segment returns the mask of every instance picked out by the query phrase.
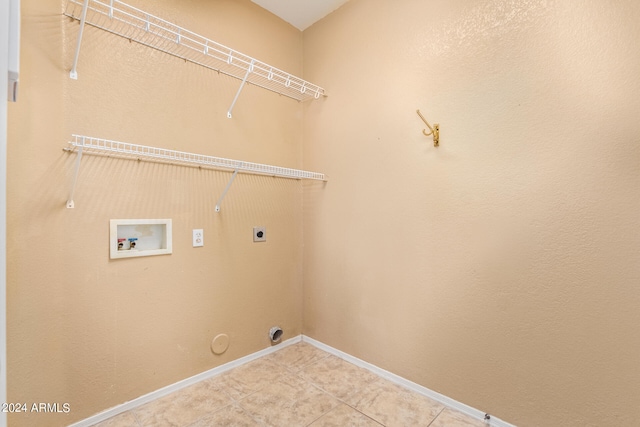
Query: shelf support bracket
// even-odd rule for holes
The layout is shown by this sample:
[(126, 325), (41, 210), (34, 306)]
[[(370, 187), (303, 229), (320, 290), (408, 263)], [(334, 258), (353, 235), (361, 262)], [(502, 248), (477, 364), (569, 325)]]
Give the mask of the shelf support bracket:
[(255, 59), (252, 59), (244, 77), (237, 92), (227, 113), (227, 118), (232, 118), (232, 111), (239, 96), (244, 86), (245, 85), (250, 73), (253, 71)]
[(80, 27), (77, 42), (75, 55), (72, 68), (70, 74), (70, 78), (76, 80), (78, 79), (77, 71), (77, 67), (82, 39), (84, 27), (85, 27), (86, 16), (88, 7), (89, 0), (85, 0), (84, 3), (80, 23)]
[(220, 206), (223, 200), (231, 186), (234, 180), (238, 173), (239, 169), (237, 168), (236, 168), (231, 178), (220, 197), (217, 202), (216, 205), (215, 210), (216, 212), (220, 212)]
[(82, 157), (83, 147), (78, 147), (77, 155), (74, 170), (73, 178), (70, 193), (66, 205), (67, 208), (74, 208), (74, 194), (78, 176), (79, 172), (80, 165)]

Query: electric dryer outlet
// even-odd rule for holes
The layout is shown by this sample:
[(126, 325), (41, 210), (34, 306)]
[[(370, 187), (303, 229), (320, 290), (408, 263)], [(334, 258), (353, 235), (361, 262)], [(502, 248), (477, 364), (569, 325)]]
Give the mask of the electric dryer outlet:
[(253, 230), (253, 241), (256, 242), (266, 242), (266, 227), (254, 227)]

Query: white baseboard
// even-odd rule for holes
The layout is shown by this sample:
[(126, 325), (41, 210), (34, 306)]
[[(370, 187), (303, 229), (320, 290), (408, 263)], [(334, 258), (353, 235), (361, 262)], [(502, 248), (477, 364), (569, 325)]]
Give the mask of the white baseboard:
[[(484, 421), (485, 413), (413, 382), (320, 342), (312, 338), (302, 335), (298, 335), (279, 344), (259, 351), (185, 379), (109, 409), (73, 424), (68, 427), (88, 427), (172, 393), (189, 386), (223, 373), (286, 347), (303, 341), (353, 364), (368, 370), (381, 377), (434, 400), (446, 406), (463, 413), (473, 418)], [(485, 420), (487, 427), (517, 427), (491, 415), (490, 420)]]
[(108, 419), (112, 417), (140, 406), (199, 382), (221, 374), (242, 365), (264, 356), (275, 352), (285, 347), (298, 343), (302, 340), (302, 336), (298, 335), (279, 344), (259, 351), (227, 363), (175, 383), (149, 393), (99, 413), (68, 426), (69, 427), (88, 427)]
[(355, 357), (334, 348), (307, 336), (302, 335), (302, 341), (305, 342), (355, 365), (368, 370), (381, 377), (415, 392), (432, 399), (446, 406), (463, 413), (475, 419), (485, 421), (486, 425), (492, 427), (517, 427), (490, 414), (490, 420), (485, 420), (486, 413), (471, 407), (427, 388)]

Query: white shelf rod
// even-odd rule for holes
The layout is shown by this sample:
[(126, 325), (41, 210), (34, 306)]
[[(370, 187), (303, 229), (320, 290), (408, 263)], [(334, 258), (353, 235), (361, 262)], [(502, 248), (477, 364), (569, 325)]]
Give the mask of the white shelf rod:
[(246, 72), (245, 76), (243, 79), (237, 92), (227, 113), (227, 118), (232, 118), (232, 111), (239, 96), (250, 74), (253, 70), (254, 64), (254, 60), (252, 60), (250, 65)]
[(81, 25), (74, 64), (75, 70), (79, 53), (83, 26), (87, 24), (182, 59), (240, 80), (252, 84), (299, 101), (327, 96), (325, 90), (319, 86), (304, 80), (204, 37), (133, 7), (119, 0), (110, 0), (106, 2), (95, 0), (68, 0), (65, 15), (80, 21)]
[(84, 0), (84, 3), (80, 20), (80, 27), (77, 41), (76, 50), (75, 54), (72, 68), (70, 74), (70, 78), (74, 79), (78, 79), (77, 70), (77, 66), (79, 58), (80, 47), (81, 47), (83, 33), (86, 21), (86, 18), (89, 0)]
[(74, 169), (74, 173), (71, 187), (68, 200), (67, 201), (67, 208), (74, 208), (74, 194), (77, 182), (78, 175), (82, 156), (83, 150), (83, 146), (79, 146), (77, 152), (78, 152), (76, 160)]
[(326, 176), (321, 173), (229, 159), (166, 149), (103, 139), (74, 134), (66, 151), (78, 151), (70, 195), (67, 205), (68, 209), (74, 207), (73, 198), (82, 154), (103, 154), (129, 158), (143, 159), (197, 166), (230, 171), (235, 172), (216, 205), (216, 211), (218, 211), (221, 203), (238, 172), (244, 173), (270, 176), (293, 179), (306, 179), (327, 181)]
[(221, 206), (222, 201), (226, 195), (238, 173), (239, 169), (235, 169), (235, 170), (231, 178), (220, 197), (217, 202), (215, 208), (215, 212), (220, 212), (221, 208), (220, 206)]

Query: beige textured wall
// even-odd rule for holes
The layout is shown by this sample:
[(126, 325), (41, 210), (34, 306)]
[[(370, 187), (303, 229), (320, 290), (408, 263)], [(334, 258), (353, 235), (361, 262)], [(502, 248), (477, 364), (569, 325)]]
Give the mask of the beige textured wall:
[[(633, 1), (480, 0), (476, 1), (351, 0), (342, 8), (304, 32), (304, 77), (325, 86), (331, 96), (305, 106), (304, 167), (324, 171), (332, 180), (324, 190), (304, 193), (304, 334), (519, 426), (617, 426), (637, 424), (640, 398), (640, 309), (640, 78), (640, 3)], [(428, 120), (441, 125), (441, 145), (438, 149), (420, 132), (425, 127), (415, 112), (419, 107)]]
[[(61, 426), (269, 346), (268, 328), (278, 323), (288, 338), (301, 333), (302, 184), (298, 181), (239, 174), (217, 214), (213, 206), (231, 176), (228, 172), (88, 156), (83, 157), (73, 210), (65, 208), (75, 156), (62, 151), (72, 133), (295, 168), (302, 168), (302, 104), (252, 86), (245, 87), (229, 121), (225, 116), (240, 82), (92, 28), (86, 28), (76, 82), (69, 77), (79, 25), (63, 16), (63, 0), (23, 0), (22, 58), (20, 102), (9, 106), (8, 249), (8, 397), (10, 402), (70, 403), (71, 414), (9, 415), (10, 426)], [(248, 1), (232, 0), (203, 1), (131, 0), (132, 4), (294, 74), (302, 74), (302, 33)], [(110, 261), (108, 252), (109, 218), (173, 218), (173, 255)], [(226, 353), (216, 357), (210, 350), (210, 340), (219, 333), (228, 333), (232, 342)], [(253, 225), (267, 226), (268, 242), (255, 245), (251, 239)], [(191, 229), (204, 228), (205, 247), (191, 248)]]

